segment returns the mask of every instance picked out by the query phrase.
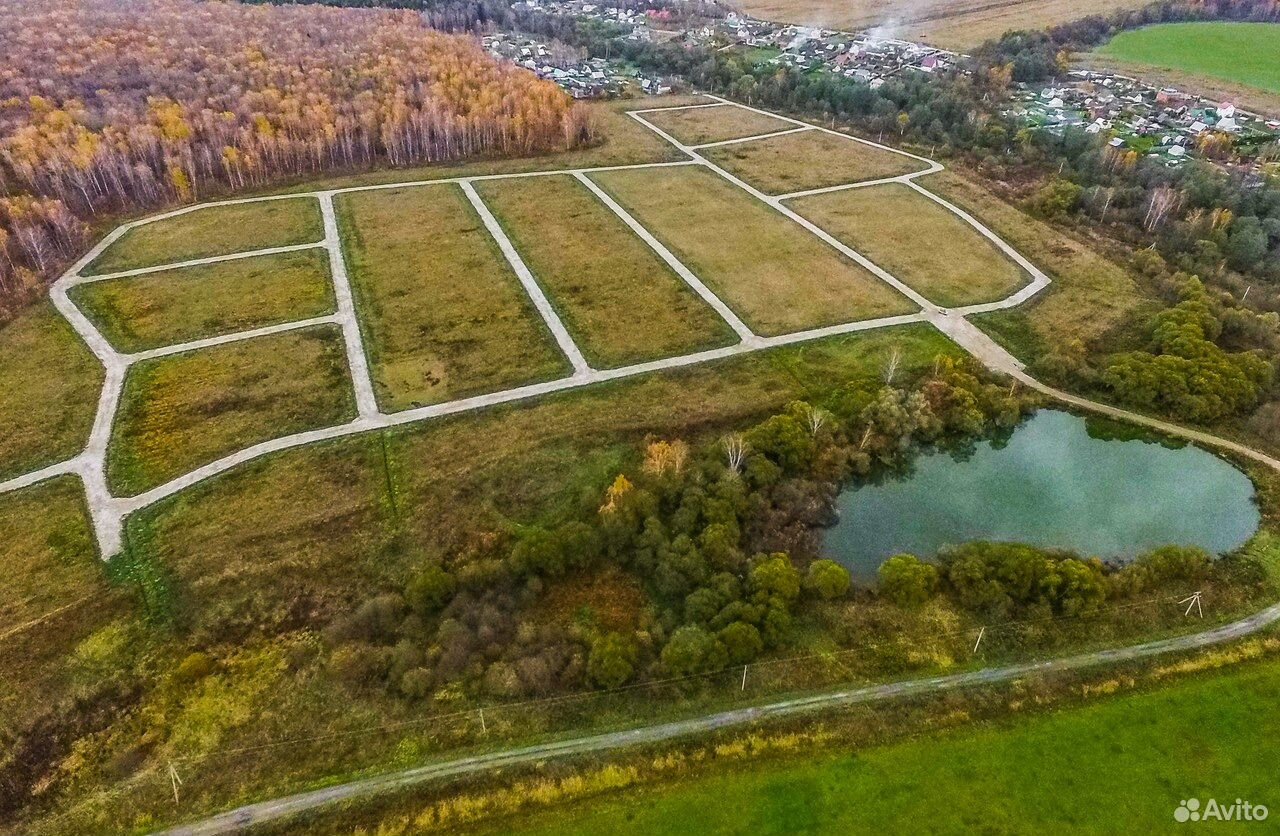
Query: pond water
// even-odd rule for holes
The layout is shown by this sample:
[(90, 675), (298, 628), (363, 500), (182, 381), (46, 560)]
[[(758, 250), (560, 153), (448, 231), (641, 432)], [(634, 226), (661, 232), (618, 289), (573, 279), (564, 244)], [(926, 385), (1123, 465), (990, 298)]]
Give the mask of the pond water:
[(1173, 448), (1149, 441), (1090, 436), (1091, 423), (1065, 412), (1042, 410), (1018, 427), (1004, 445), (981, 441), (970, 457), (960, 462), (944, 451), (919, 455), (908, 475), (845, 491), (836, 501), (841, 521), (825, 534), (824, 552), (849, 568), (856, 579), (873, 582), (879, 564), (894, 554), (909, 552), (928, 559), (942, 546), (976, 540), (1017, 541), (1111, 559), (1127, 559), (1164, 544), (1195, 545), (1217, 554), (1231, 551), (1246, 542), (1258, 528), (1260, 517), (1250, 479), (1224, 460), (1193, 446)]

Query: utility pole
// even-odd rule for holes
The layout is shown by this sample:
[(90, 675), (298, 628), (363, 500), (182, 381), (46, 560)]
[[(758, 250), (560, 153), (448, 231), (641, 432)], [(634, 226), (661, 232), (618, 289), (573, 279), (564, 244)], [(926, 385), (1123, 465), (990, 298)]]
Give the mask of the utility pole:
[(740, 690), (745, 691), (745, 688), (747, 676), (748, 665), (744, 664), (743, 671), (741, 686)]
[(1202, 596), (1202, 592), (1198, 591), (1177, 603), (1182, 604), (1188, 604), (1186, 611), (1183, 616), (1188, 618), (1193, 608), (1197, 611), (1199, 617), (1203, 619), (1203, 612), (1201, 604)]
[(985, 625), (980, 630), (979, 634), (976, 641), (973, 649), (973, 653), (976, 654), (978, 650), (980, 644), (984, 636), (985, 632)]
[(168, 765), (168, 770), (171, 783), (175, 806), (179, 804), (179, 789), (183, 782), (179, 776), (171, 760)]
[(482, 729), (482, 734), (487, 734), (487, 728), (484, 717), (483, 708), (479, 708), (479, 718), (481, 723)]

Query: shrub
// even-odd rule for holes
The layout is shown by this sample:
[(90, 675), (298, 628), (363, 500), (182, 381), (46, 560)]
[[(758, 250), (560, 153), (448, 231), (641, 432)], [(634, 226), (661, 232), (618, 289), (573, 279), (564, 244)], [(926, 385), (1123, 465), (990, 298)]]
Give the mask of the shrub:
[(812, 563), (808, 570), (805, 584), (806, 588), (824, 600), (830, 600), (841, 597), (847, 594), (851, 586), (850, 574), (842, 565), (830, 560), (817, 560)]
[(926, 602), (936, 591), (939, 575), (938, 568), (910, 554), (900, 554), (885, 561), (878, 570), (879, 590), (881, 595), (900, 607), (917, 607)]
[(722, 668), (727, 662), (727, 651), (722, 643), (699, 626), (684, 626), (675, 631), (661, 653), (661, 659), (664, 666), (675, 676), (684, 676)]
[(425, 617), (433, 614), (443, 607), (454, 595), (456, 588), (456, 581), (452, 575), (436, 564), (429, 564), (410, 581), (405, 590), (405, 598), (408, 605), (418, 615)]
[(634, 642), (621, 634), (613, 632), (600, 637), (593, 642), (587, 664), (588, 675), (595, 684), (605, 688), (615, 688), (628, 682), (634, 675), (637, 650)]
[(754, 626), (746, 622), (736, 621), (719, 631), (718, 636), (726, 651), (728, 661), (733, 664), (742, 664), (752, 661), (762, 652), (764, 645), (759, 630)]

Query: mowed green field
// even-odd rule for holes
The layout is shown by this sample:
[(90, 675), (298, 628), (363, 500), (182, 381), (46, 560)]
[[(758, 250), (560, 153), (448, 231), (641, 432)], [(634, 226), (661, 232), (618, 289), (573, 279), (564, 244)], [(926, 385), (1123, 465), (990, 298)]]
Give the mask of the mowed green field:
[(647, 170), (606, 172), (593, 177), (758, 333), (770, 335), (917, 311), (915, 306), (865, 269), (845, 257), (793, 221), (712, 172), (699, 168), (671, 168)]
[(82, 449), (90, 431), (104, 375), (101, 365), (68, 323), (47, 300), (27, 309), (0, 329), (0, 449), (0, 481), (72, 457)]
[(336, 308), (326, 252), (318, 249), (229, 261), (79, 285), (72, 289), (71, 297), (119, 351), (134, 352), (329, 314)]
[(894, 183), (804, 197), (788, 203), (790, 207), (934, 302), (947, 307), (998, 300), (1004, 298), (1029, 280), (1024, 271), (961, 218), (905, 184)]
[(1280, 23), (1212, 22), (1163, 24), (1122, 32), (1096, 52), (1101, 55), (1189, 72), (1243, 84), (1273, 93), (1280, 93)]
[(792, 123), (770, 116), (730, 105), (661, 110), (642, 114), (643, 118), (687, 145), (695, 145), (775, 132), (795, 127)]
[(853, 140), (815, 130), (707, 149), (701, 153), (713, 162), (766, 193), (774, 195), (897, 176), (927, 169), (928, 163)]
[(319, 242), (325, 235), (318, 200), (307, 197), (207, 207), (143, 225), (131, 230), (109, 247), (85, 269), (84, 275), (101, 275), (253, 250)]
[(344, 344), (336, 326), (320, 326), (143, 361), (130, 368), (114, 429), (108, 459), (108, 476), (115, 491), (131, 495), (160, 484), (210, 461), (267, 439), (344, 422), (354, 417), (355, 409)]
[[(1184, 798), (1215, 799), (1230, 806), (1238, 798), (1275, 809), (1280, 803), (1273, 766), (1280, 754), (1280, 712), (1275, 711), (1275, 694), (1280, 691), (1280, 660), (1270, 660), (1102, 702), (847, 754), (733, 769), (509, 821), (491, 832), (531, 834), (687, 834), (695, 821), (698, 833), (737, 834), (852, 833), (1062, 833), (1081, 834), (1160, 833), (1177, 828), (1172, 814)], [(1265, 832), (1269, 823), (1199, 824), (1213, 832)]]
[(606, 368), (669, 357), (737, 341), (730, 327), (609, 209), (574, 178), (567, 175), (480, 182), (476, 188), (504, 228), (593, 368)]
[(357, 303), (376, 392), (382, 409), (393, 411), (490, 392), (565, 375), (571, 369), (501, 251), (458, 186), (444, 184), (344, 195), (337, 201), (345, 253)]

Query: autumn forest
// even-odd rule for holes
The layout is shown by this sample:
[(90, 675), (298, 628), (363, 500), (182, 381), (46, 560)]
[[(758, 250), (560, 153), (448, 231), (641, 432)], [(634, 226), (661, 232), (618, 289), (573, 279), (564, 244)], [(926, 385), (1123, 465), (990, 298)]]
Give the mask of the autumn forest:
[(419, 164), (484, 155), (527, 154), (567, 148), (593, 138), (587, 114), (556, 87), (518, 69), (497, 64), (469, 37), (443, 34), (427, 27), (416, 13), (384, 10), (262, 6), (192, 0), (78, 0), (53, 4), (40, 0), (0, 0), (0, 53), (6, 57), (0, 69), (0, 320), (34, 295), (82, 250), (96, 219), (190, 201), (326, 171)]

